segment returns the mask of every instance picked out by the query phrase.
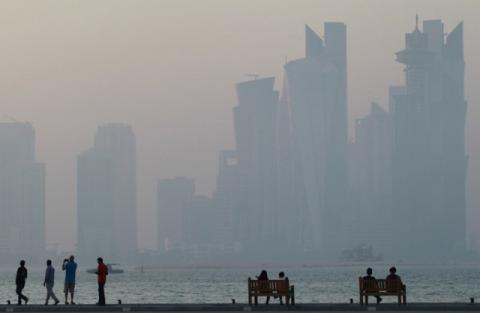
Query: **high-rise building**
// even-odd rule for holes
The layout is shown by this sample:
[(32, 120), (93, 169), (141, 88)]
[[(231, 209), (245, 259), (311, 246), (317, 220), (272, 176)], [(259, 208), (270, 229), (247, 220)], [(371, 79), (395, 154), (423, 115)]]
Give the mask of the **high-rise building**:
[(35, 131), (30, 123), (5, 122), (0, 124), (0, 245), (1, 257), (10, 258), (27, 257), (31, 260), (40, 260), (44, 256), (46, 247), (45, 236), (45, 164), (36, 161), (35, 150)]
[(158, 252), (167, 253), (171, 251), (182, 249), (184, 236), (183, 235), (183, 208), (185, 203), (191, 200), (195, 193), (195, 187), (193, 179), (185, 177), (177, 177), (172, 179), (163, 179), (158, 181), (157, 186), (158, 227)]
[(242, 212), (237, 206), (239, 202), (238, 197), (239, 176), (238, 175), (238, 163), (235, 150), (224, 150), (219, 153), (219, 172), (217, 176), (217, 187), (213, 197), (214, 217), (216, 221), (216, 227), (212, 230), (213, 234), (212, 242), (229, 250), (240, 250), (241, 243), (238, 239), (242, 231), (234, 222), (234, 212), (238, 213)]
[(301, 245), (307, 250), (322, 251), (324, 256), (333, 256), (344, 247), (341, 229), (343, 225), (342, 217), (348, 204), (345, 197), (347, 190), (347, 151), (348, 145), (347, 132), (346, 65), (346, 26), (342, 23), (325, 23), (325, 43), (310, 27), (306, 26), (306, 49), (305, 58), (294, 60), (285, 65), (287, 77), (287, 89), (291, 118), (291, 131), (294, 154), (294, 177), (297, 203), (295, 207), (301, 220), (300, 235)]
[[(112, 252), (107, 258), (127, 261), (132, 259), (137, 252), (136, 184), (136, 141), (134, 133), (129, 125), (117, 123), (101, 125), (96, 132), (93, 148), (78, 157), (77, 176), (78, 181), (77, 188), (78, 240), (79, 253), (86, 256), (105, 255), (101, 249)], [(104, 246), (100, 244), (101, 240), (95, 234), (102, 234), (107, 238), (113, 239)], [(106, 223), (99, 229), (100, 225), (98, 219)]]
[(116, 257), (115, 246), (115, 235), (113, 221), (114, 210), (113, 203), (113, 169), (111, 159), (99, 153), (94, 149), (90, 149), (79, 156), (77, 160), (77, 202), (78, 228), (78, 239), (77, 248), (79, 256), (86, 259), (89, 258), (93, 259), (101, 255), (109, 259)]
[(299, 215), (298, 204), (302, 201), (298, 198), (300, 195), (296, 191), (295, 187), (299, 185), (294, 182), (295, 173), (294, 152), (291, 129), (291, 118), (288, 99), (288, 91), (286, 79), (284, 77), (282, 92), (279, 101), (277, 113), (276, 136), (276, 175), (277, 179), (276, 183), (277, 193), (276, 211), (275, 216), (279, 225), (276, 235), (283, 248), (281, 251), (285, 251), (287, 255), (280, 256), (284, 258), (289, 254), (301, 252), (302, 248), (300, 244), (300, 226), (301, 216)]
[(278, 100), (278, 92), (274, 90), (274, 78), (263, 78), (237, 83), (237, 89), (238, 104), (234, 109), (234, 117), (237, 164), (239, 176), (239, 202), (237, 208), (242, 211), (233, 213), (236, 218), (235, 222), (242, 231), (239, 238), (248, 250), (254, 250), (263, 251), (266, 242), (275, 243), (278, 223), (275, 218), (276, 198), (275, 176), (276, 172), (275, 151), (276, 119)]
[(350, 242), (353, 248), (360, 246), (371, 246), (374, 252), (387, 257), (391, 255), (392, 225), (392, 177), (391, 173), (392, 147), (392, 134), (391, 115), (376, 103), (372, 103), (370, 111), (368, 115), (355, 121), (355, 142), (351, 143), (350, 156), (351, 160), (350, 167), (350, 188), (351, 210), (350, 216), (352, 220), (353, 232)]
[(204, 256), (200, 254), (211, 252), (213, 247), (213, 240), (215, 235), (217, 235), (215, 231), (218, 225), (217, 225), (216, 217), (214, 213), (212, 199), (206, 196), (200, 195), (194, 195), (182, 204), (182, 241), (185, 247), (185, 251), (192, 253), (195, 257)]
[(405, 49), (397, 53), (397, 61), (405, 65), (406, 82), (403, 94), (394, 95), (393, 111), (393, 214), (396, 238), (396, 250), (400, 255), (420, 258), (447, 257), (463, 253), (466, 247), (465, 220), (465, 197), (467, 158), (465, 154), (465, 130), (466, 104), (464, 93), (463, 24), (458, 25), (444, 38), (444, 26), (440, 20), (428, 21), (423, 22), (423, 32), (418, 28), (418, 20), (413, 32), (405, 35)]

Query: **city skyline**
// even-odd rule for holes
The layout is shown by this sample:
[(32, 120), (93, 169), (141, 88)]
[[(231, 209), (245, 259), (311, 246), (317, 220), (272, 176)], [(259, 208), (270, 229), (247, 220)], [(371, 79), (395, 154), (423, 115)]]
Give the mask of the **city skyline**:
[[(196, 137), (198, 141), (206, 142), (205, 150), (197, 145), (192, 145), (184, 140), (183, 128), (187, 134), (191, 135), (188, 129), (190, 124), (199, 130), (199, 134), (203, 134), (209, 127), (202, 126), (200, 121), (205, 121), (205, 118), (200, 115), (200, 119), (192, 124), (190, 118), (182, 119), (185, 117), (198, 114), (198, 109), (194, 109), (185, 115), (175, 113), (178, 119), (174, 118), (175, 115), (168, 117), (179, 122), (179, 127), (169, 127), (163, 118), (159, 118), (158, 123), (153, 121), (153, 117), (142, 126), (141, 112), (149, 111), (145, 106), (140, 103), (137, 112), (130, 114), (126, 114), (126, 104), (120, 100), (119, 105), (118, 112), (125, 112), (120, 114), (110, 111), (97, 102), (95, 96), (92, 106), (98, 106), (99, 110), (99, 119), (103, 119), (103, 121), (93, 120), (84, 122), (84, 120), (73, 121), (70, 125), (65, 125), (58, 121), (52, 124), (56, 129), (56, 133), (60, 129), (65, 129), (66, 133), (71, 133), (77, 140), (66, 144), (59, 139), (55, 146), (51, 144), (52, 139), (48, 138), (55, 138), (55, 134), (47, 128), (46, 120), (39, 113), (38, 120), (28, 115), (30, 114), (20, 104), (19, 109), (15, 115), (15, 109), (8, 109), (10, 104), (6, 104), (6, 110), (14, 112), (12, 115), (19, 119), (25, 119), (32, 120), (35, 124), (37, 135), (40, 156), (39, 159), (47, 163), (48, 172), (47, 207), (49, 223), (49, 232), (47, 235), (50, 243), (57, 242), (69, 245), (74, 242), (72, 236), (68, 235), (70, 230), (66, 231), (63, 225), (72, 224), (68, 222), (59, 224), (57, 220), (65, 218), (62, 212), (68, 212), (68, 215), (74, 215), (75, 209), (74, 193), (70, 191), (62, 192), (59, 195), (55, 192), (65, 190), (61, 185), (70, 186), (74, 186), (74, 184), (67, 183), (73, 175), (75, 157), (64, 157), (65, 153), (59, 150), (71, 151), (74, 155), (81, 151), (85, 150), (89, 145), (88, 140), (84, 139), (91, 137), (97, 125), (113, 120), (118, 120), (131, 123), (136, 130), (141, 141), (139, 145), (140, 150), (139, 155), (139, 175), (142, 195), (139, 200), (140, 219), (146, 227), (141, 232), (140, 237), (140, 241), (143, 247), (150, 247), (154, 246), (156, 240), (151, 240), (152, 236), (156, 236), (154, 230), (156, 225), (149, 220), (156, 220), (155, 215), (149, 207), (153, 207), (150, 203), (154, 203), (154, 182), (159, 178), (164, 178), (178, 176), (193, 176), (197, 182), (197, 188), (201, 194), (211, 194), (215, 189), (215, 184), (214, 182), (217, 170), (217, 157), (219, 149), (228, 149), (232, 147), (233, 138), (231, 129), (232, 122), (230, 109), (234, 106), (235, 101), (235, 97), (232, 86), (238, 81), (242, 81), (242, 76), (246, 73), (255, 72), (254, 62), (248, 71), (241, 69), (234, 69), (233, 71), (238, 78), (228, 79), (228, 87), (218, 88), (228, 90), (222, 97), (230, 102), (222, 101), (222, 106), (227, 107), (221, 112), (227, 112), (226, 115), (223, 113), (216, 113), (221, 122), (216, 122), (209, 126), (218, 131), (218, 125), (225, 125), (219, 129), (224, 129), (225, 137), (231, 137), (232, 140), (226, 140), (222, 139), (223, 143), (219, 144), (214, 134), (212, 139), (198, 140), (206, 136)], [(396, 42), (395, 47), (389, 50), (388, 42), (393, 42), (386, 38), (387, 46), (381, 49), (385, 59), (389, 60), (390, 69), (394, 68), (393, 72), (398, 72), (401, 79), (401, 66), (394, 65), (394, 58), (392, 53), (400, 50), (402, 43), (401, 36), (407, 31), (411, 30), (414, 24), (414, 12), (402, 21), (404, 26), (395, 25), (398, 31), (394, 41)], [(275, 90), (281, 90), (282, 78), (282, 64), (286, 54), (282, 51), (277, 49), (267, 49), (268, 53), (272, 58), (271, 63), (275, 63), (275, 69), (269, 69), (265, 67), (260, 67), (259, 70), (263, 77), (275, 76), (276, 80)], [(367, 107), (371, 101), (376, 101), (384, 108), (386, 108), (388, 88), (379, 87), (374, 89), (370, 97), (362, 96), (349, 97), (350, 106), (354, 112), (361, 106)], [(348, 25), (349, 35), (353, 40), (349, 41), (349, 46), (354, 49), (349, 51), (349, 59), (354, 59), (348, 63), (353, 63), (354, 68), (359, 68), (359, 64), (352, 55), (359, 47), (354, 44), (362, 37), (358, 36), (359, 29), (346, 19), (336, 18), (326, 19), (319, 17), (314, 23), (310, 23), (314, 29), (320, 33), (322, 32), (321, 24), (326, 20), (342, 20)], [(303, 23), (308, 22), (308, 18), (301, 22), (295, 25), (296, 30), (293, 37), (291, 32), (278, 37), (288, 41), (294, 42), (297, 50), (303, 49), (302, 37)], [(471, 77), (475, 74), (474, 67), (475, 63), (471, 56), (476, 48), (466, 37), (466, 46), (465, 50), (466, 56), (466, 61), (469, 69), (466, 73)], [(360, 83), (355, 79), (359, 77), (358, 71), (349, 70), (350, 74), (349, 87), (356, 86)], [(178, 138), (182, 144), (178, 145), (169, 145), (162, 133), (167, 133), (170, 132), (170, 137)], [(171, 166), (167, 168), (163, 165), (157, 164), (171, 164), (176, 154), (184, 154), (178, 158), (182, 165)], [(79, 113), (79, 117), (86, 116), (76, 106), (82, 104), (74, 102), (66, 106)], [(446, 20), (445, 24), (449, 26), (454, 25), (462, 19), (450, 16)], [(200, 105), (192, 105), (212, 112), (216, 112), (202, 100)], [(467, 98), (470, 103), (474, 103), (475, 97), (468, 96), (468, 85), (473, 80), (467, 76)], [(387, 85), (396, 85), (402, 82), (394, 78), (390, 80), (385, 79)], [(192, 151), (199, 151), (198, 158), (191, 162), (192, 158), (187, 155)], [(359, 114), (353, 114), (350, 111), (350, 120), (365, 115), (366, 109)], [(158, 151), (158, 146), (165, 148), (165, 154), (159, 153), (150, 153), (151, 149)], [(471, 120), (476, 108), (470, 105), (468, 115)], [(157, 146), (152, 145), (152, 139), (148, 137), (158, 137), (160, 139)], [(466, 27), (465, 33), (467, 37), (469, 26), (471, 31), (473, 21), (469, 23), (465, 23)], [(377, 26), (388, 27), (388, 21), (377, 22)], [(59, 114), (65, 114), (64, 110), (56, 101)], [(209, 86), (203, 86), (200, 82), (199, 85), (207, 92), (213, 89)], [(272, 38), (259, 34), (261, 39), (267, 42)], [(153, 110), (156, 101), (151, 101), (147, 107)], [(353, 123), (349, 122), (350, 133), (349, 137), (352, 138)], [(302, 53), (293, 53), (289, 52), (290, 59), (294, 56), (300, 56)], [(445, 18), (441, 13), (436, 12), (434, 17)], [(152, 168), (152, 174), (146, 173), (144, 168)], [(372, 49), (380, 49), (381, 45), (373, 46), (370, 45)], [(381, 99), (375, 99), (377, 94), (384, 94)], [(55, 149), (59, 151), (58, 156), (52, 156)], [(382, 67), (382, 71), (389, 72), (389, 67)], [(375, 32), (377, 33), (368, 32), (374, 37), (382, 31)], [(200, 164), (206, 164), (201, 170), (198, 169)], [(187, 110), (191, 107), (184, 104), (183, 108)], [(19, 103), (19, 98), (14, 99), (13, 103)], [(420, 16), (423, 18), (422, 10), (419, 10)], [(372, 82), (376, 81), (376, 77), (372, 77)], [(39, 101), (46, 101), (40, 96)], [(352, 94), (360, 94), (358, 90)], [(213, 157), (205, 157), (206, 153)], [(68, 234), (65, 236), (59, 236), (59, 234)], [(158, 133), (158, 135), (150, 136), (154, 133)], [(467, 153), (471, 156), (475, 156), (475, 154)], [(34, 68), (33, 73), (39, 70)], [(86, 103), (83, 98), (80, 102)], [(473, 127), (470, 121), (469, 128)], [(73, 126), (78, 129), (73, 131)], [(351, 32), (357, 32), (355, 36)], [(357, 102), (365, 102), (361, 105)], [(53, 151), (48, 153), (46, 149)], [(365, 90), (361, 92), (365, 95)], [(115, 98), (111, 98), (113, 103)], [(472, 162), (476, 162), (474, 157)], [(213, 166), (208, 166), (208, 164), (213, 164)], [(199, 174), (200, 170), (204, 174)], [(246, 44), (245, 40), (241, 43)], [(211, 148), (207, 149), (208, 144)], [(370, 98), (366, 101), (362, 101), (368, 98)], [(381, 54), (376, 51), (377, 55)], [(105, 98), (101, 101), (109, 99)], [(78, 135), (83, 133), (86, 135)], [(75, 148), (76, 144), (79, 148)], [(469, 186), (473, 186), (470, 182)], [(68, 101), (69, 98), (64, 98)]]
[[(465, 153), (465, 123), (467, 102), (464, 97), (463, 23), (458, 24), (445, 39), (442, 20), (425, 20), (421, 29), (417, 16), (414, 31), (405, 34), (405, 48), (396, 53), (398, 62), (405, 64), (405, 85), (389, 87), (388, 111), (373, 101), (369, 114), (356, 120), (354, 142), (347, 140), (347, 31), (346, 24), (326, 22), (324, 38), (305, 25), (305, 55), (285, 65), (284, 85), (281, 92), (274, 89), (274, 77), (254, 79), (237, 83), (237, 106), (233, 107), (233, 127), (235, 131), (235, 150), (220, 150), (216, 192), (210, 197), (196, 194), (194, 178), (184, 177), (157, 180), (157, 250), (161, 258), (204, 257), (237, 255), (243, 257), (251, 253), (264, 258), (264, 247), (269, 245), (269, 252), (282, 256), (282, 251), (294, 251), (301, 256), (311, 255), (325, 259), (343, 258), (350, 261), (366, 247), (373, 258), (374, 251), (381, 258), (430, 258), (454, 252), (461, 257), (467, 253), (466, 202), (466, 171), (468, 157)], [(129, 124), (109, 123), (98, 126), (93, 147), (79, 155), (77, 163), (77, 212), (78, 238), (77, 251), (80, 257), (93, 257), (101, 251), (109, 258), (130, 262), (138, 253), (138, 231), (136, 199), (136, 136)], [(34, 129), (29, 123), (2, 123), (0, 149), (3, 165), (11, 166), (21, 173), (35, 160)], [(34, 217), (35, 207), (40, 208), (41, 220), (45, 220), (44, 185), (40, 197), (19, 205), (15, 210)], [(13, 229), (26, 228), (24, 236), (32, 235), (33, 223), (22, 225), (22, 220), (13, 218)], [(22, 193), (22, 180), (16, 188), (3, 184), (3, 192)], [(7, 205), (14, 201), (5, 201), (2, 211), (7, 221), (13, 213)], [(401, 236), (391, 236), (392, 230)], [(431, 243), (443, 236), (443, 241)]]

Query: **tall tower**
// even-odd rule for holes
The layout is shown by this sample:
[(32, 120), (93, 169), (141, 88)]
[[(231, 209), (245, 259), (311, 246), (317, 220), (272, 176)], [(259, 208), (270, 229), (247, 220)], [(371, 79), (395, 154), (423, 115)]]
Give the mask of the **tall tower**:
[(45, 239), (45, 164), (36, 162), (35, 151), (35, 131), (30, 123), (10, 122), (2, 122), (0, 126), (0, 242), (1, 259), (23, 258), (38, 261), (45, 255), (46, 244)]
[(274, 77), (241, 82), (236, 85), (238, 104), (234, 109), (234, 120), (239, 179), (239, 191), (241, 195), (239, 207), (243, 211), (236, 215), (239, 220), (235, 222), (243, 229), (243, 241), (248, 249), (263, 251), (266, 243), (276, 243), (275, 238), (276, 227), (275, 216), (275, 203), (276, 199), (275, 176), (276, 171), (275, 154), (276, 115), (278, 102), (278, 92), (274, 90)]
[(342, 23), (325, 23), (325, 43), (309, 26), (305, 27), (306, 45), (305, 58), (295, 60), (286, 64), (288, 102), (290, 108), (292, 141), (295, 153), (294, 160), (295, 173), (294, 175), (297, 204), (301, 221), (301, 239), (303, 248), (307, 250), (323, 251), (323, 255), (335, 256), (342, 247), (341, 230), (344, 211), (347, 205), (345, 198), (347, 183), (347, 117), (346, 94), (346, 26)]
[(392, 158), (391, 143), (392, 138), (391, 129), (391, 114), (383, 109), (376, 103), (372, 103), (369, 114), (362, 118), (356, 120), (355, 127), (355, 142), (351, 144), (350, 156), (351, 162), (350, 198), (352, 202), (352, 228), (355, 232), (350, 241), (354, 248), (360, 245), (371, 246), (374, 252), (389, 257), (391, 250), (392, 233), (391, 198), (392, 189), (391, 162)]
[(115, 213), (113, 202), (113, 186), (114, 182), (112, 161), (108, 157), (99, 153), (94, 149), (90, 149), (78, 156), (77, 161), (77, 209), (78, 231), (77, 253), (81, 259), (93, 259), (101, 254), (104, 258), (112, 260), (117, 257), (116, 248), (114, 242), (116, 241), (113, 221), (113, 217)]
[[(92, 232), (87, 232), (84, 228), (94, 224), (95, 215), (88, 216), (87, 212), (91, 212), (96, 207), (100, 208), (98, 214), (110, 215), (110, 230), (113, 241), (109, 243), (112, 253), (111, 258), (127, 261), (132, 259), (137, 251), (136, 185), (136, 140), (133, 131), (129, 125), (117, 123), (101, 125), (96, 132), (93, 149), (78, 158), (77, 176), (79, 180), (77, 192), (77, 202), (79, 218), (79, 248), (82, 240), (89, 242), (96, 239), (91, 237)], [(86, 185), (90, 181), (99, 185), (99, 189), (92, 189)], [(96, 254), (101, 252), (91, 251)]]
[(455, 250), (457, 254), (465, 251), (465, 186), (467, 159), (465, 153), (464, 139), (466, 105), (463, 89), (464, 70), (463, 53), (462, 24), (458, 25), (448, 36), (445, 43), (443, 36), (443, 23), (437, 20), (423, 22), (424, 32), (420, 31), (417, 18), (414, 32), (406, 34), (406, 48), (397, 53), (397, 61), (405, 65), (406, 85), (403, 93), (394, 97), (393, 110), (394, 139), (393, 144), (393, 212), (399, 238), (411, 238), (397, 243), (399, 253), (405, 255), (415, 255), (421, 258), (443, 257)]

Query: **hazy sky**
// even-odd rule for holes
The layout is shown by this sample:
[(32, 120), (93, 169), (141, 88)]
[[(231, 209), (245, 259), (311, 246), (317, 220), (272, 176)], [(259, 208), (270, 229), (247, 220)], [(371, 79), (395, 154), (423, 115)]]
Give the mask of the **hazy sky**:
[(394, 53), (404, 47), (404, 33), (414, 29), (414, 16), (418, 13), (421, 19), (443, 19), (447, 33), (460, 21), (465, 21), (466, 96), (468, 103), (467, 143), (470, 156), (469, 178), (470, 206), (480, 208), (479, 186), (480, 182), (480, 135), (479, 107), (480, 93), (480, 36), (478, 36), (480, 1), (439, 1), (335, 0), (331, 1), (273, 0), (238, 1), (230, 0), (150, 1), (136, 0), (20, 1), (0, 1), (0, 119), (7, 120), (31, 121), (36, 129), (38, 159), (47, 163), (47, 238), (49, 242), (72, 245), (76, 235), (76, 156), (91, 146), (97, 125), (108, 122), (124, 122), (132, 125), (137, 136), (138, 150), (138, 204), (141, 247), (152, 247), (156, 242), (156, 179), (180, 175), (195, 177), (199, 193), (210, 194), (215, 187), (218, 150), (233, 147), (232, 107), (236, 104), (234, 83), (248, 79), (247, 73), (277, 77), (278, 89), (285, 60), (302, 57), (304, 48), (304, 24), (308, 24), (322, 35), (324, 21), (341, 21), (347, 24), (348, 41), (349, 107), (350, 121), (365, 114), (372, 99), (386, 105), (389, 85), (402, 84), (404, 67), (394, 61)]

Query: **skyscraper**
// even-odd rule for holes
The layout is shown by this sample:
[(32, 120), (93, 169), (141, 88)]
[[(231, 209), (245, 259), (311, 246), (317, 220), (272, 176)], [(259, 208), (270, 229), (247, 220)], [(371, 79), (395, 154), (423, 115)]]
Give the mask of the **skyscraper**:
[(369, 114), (355, 121), (355, 142), (351, 144), (350, 154), (351, 162), (350, 170), (351, 174), (350, 185), (351, 212), (353, 235), (350, 242), (353, 248), (361, 245), (371, 246), (374, 252), (389, 258), (391, 251), (392, 229), (392, 176), (391, 172), (392, 150), (392, 134), (391, 115), (376, 103), (372, 103)]
[(239, 178), (239, 202), (238, 207), (242, 212), (235, 212), (236, 220), (242, 232), (240, 239), (248, 249), (263, 251), (265, 242), (274, 242), (277, 225), (275, 211), (276, 192), (275, 183), (276, 166), (275, 155), (276, 116), (278, 101), (278, 92), (274, 90), (274, 77), (259, 79), (238, 83), (237, 88), (238, 105), (234, 109), (234, 117), (237, 163)]
[(306, 47), (305, 58), (294, 60), (285, 65), (288, 97), (291, 115), (291, 126), (292, 140), (295, 153), (294, 159), (296, 192), (298, 214), (301, 218), (301, 238), (303, 249), (318, 251), (322, 250), (325, 255), (333, 256), (342, 247), (341, 228), (343, 227), (342, 216), (347, 205), (346, 197), (347, 185), (347, 110), (346, 87), (346, 26), (342, 23), (325, 23), (325, 42), (307, 25), (305, 31)]
[(86, 259), (89, 258), (93, 259), (97, 256), (101, 255), (107, 258), (118, 257), (114, 250), (115, 234), (113, 220), (114, 211), (113, 202), (113, 168), (111, 160), (94, 149), (90, 149), (79, 156), (77, 160), (77, 204), (78, 226), (78, 242), (77, 247), (79, 256)]
[[(78, 246), (87, 248), (89, 253), (97, 255), (103, 251), (97, 251), (95, 240), (100, 240), (94, 235), (99, 232), (113, 239), (108, 245), (113, 253), (109, 257), (110, 259), (131, 260), (137, 251), (136, 187), (136, 142), (134, 133), (129, 125), (117, 123), (111, 123), (99, 127), (95, 136), (94, 147), (79, 157), (77, 171), (77, 205), (79, 228)], [(102, 231), (95, 227), (98, 223), (97, 219), (109, 220)], [(97, 249), (103, 249), (100, 245)], [(93, 189), (92, 186), (99, 186)]]
[(297, 184), (295, 184), (294, 176), (295, 172), (294, 153), (291, 129), (291, 117), (288, 99), (288, 91), (286, 79), (284, 78), (282, 93), (279, 100), (276, 125), (276, 168), (277, 172), (276, 177), (277, 199), (275, 216), (281, 226), (276, 235), (279, 241), (282, 242), (283, 249), (281, 250), (286, 252), (284, 257), (292, 252), (297, 253), (302, 251), (300, 232), (301, 226), (300, 222), (301, 218), (298, 208), (299, 200), (299, 195), (296, 191)]
[(238, 239), (242, 231), (234, 222), (235, 218), (234, 213), (238, 214), (242, 211), (238, 207), (239, 187), (238, 164), (235, 151), (231, 150), (222, 150), (219, 154), (219, 172), (217, 176), (217, 188), (213, 195), (214, 211), (216, 223), (216, 227), (212, 231), (215, 233), (211, 242), (221, 245), (226, 249), (232, 250), (236, 247), (240, 248), (241, 243)]
[(423, 32), (418, 28), (418, 17), (414, 32), (405, 35), (405, 49), (397, 53), (397, 61), (405, 65), (406, 83), (404, 93), (394, 96), (393, 111), (394, 138), (393, 145), (393, 212), (398, 240), (397, 245), (399, 254), (415, 256), (419, 258), (434, 257), (446, 257), (465, 252), (465, 194), (467, 159), (465, 152), (465, 131), (466, 103), (464, 95), (463, 24), (461, 23), (444, 39), (444, 26), (440, 20), (424, 21)]
[(38, 261), (45, 253), (46, 244), (45, 239), (45, 164), (36, 161), (35, 150), (35, 131), (30, 123), (6, 122), (0, 124), (0, 247), (3, 257), (9, 258), (26, 257)]
[(173, 250), (179, 250), (183, 244), (183, 220), (183, 208), (185, 203), (191, 200), (195, 193), (195, 187), (193, 179), (185, 177), (175, 177), (177, 178), (159, 180), (157, 184), (157, 196), (158, 218), (158, 250), (161, 252), (167, 253)]

